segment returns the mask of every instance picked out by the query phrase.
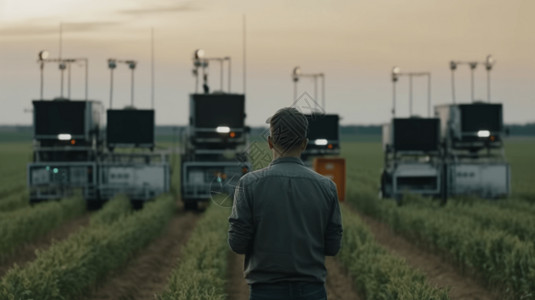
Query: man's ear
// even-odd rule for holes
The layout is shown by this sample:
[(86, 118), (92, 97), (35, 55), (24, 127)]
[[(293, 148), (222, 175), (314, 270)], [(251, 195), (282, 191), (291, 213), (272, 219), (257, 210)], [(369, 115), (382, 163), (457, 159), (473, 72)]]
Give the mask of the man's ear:
[(304, 151), (306, 148), (308, 144), (309, 140), (307, 137), (306, 139), (304, 139), (301, 146), (301, 150)]
[(273, 149), (273, 143), (271, 137), (272, 136), (268, 136), (268, 145), (270, 150)]

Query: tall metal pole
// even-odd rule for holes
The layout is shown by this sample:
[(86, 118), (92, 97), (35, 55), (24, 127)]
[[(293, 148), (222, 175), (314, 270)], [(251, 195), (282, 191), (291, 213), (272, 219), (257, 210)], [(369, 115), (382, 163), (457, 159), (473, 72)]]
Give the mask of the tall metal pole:
[(154, 28), (151, 28), (151, 106), (153, 110), (154, 108), (155, 86), (154, 71)]
[(487, 68), (487, 97), (489, 104), (491, 101), (491, 90), (490, 85), (491, 81), (490, 76), (490, 69)]
[(246, 93), (246, 16), (247, 15), (243, 14), (243, 90), (244, 96)]
[(454, 74), (454, 70), (451, 70), (451, 74), (452, 90), (452, 99), (454, 104), (456, 103), (455, 94), (455, 85)]
[(110, 68), (110, 100), (109, 109), (112, 109), (112, 105), (113, 91), (113, 68)]
[(313, 76), (314, 82), (314, 99), (317, 103), (318, 99), (317, 86), (317, 76), (315, 75)]
[(198, 68), (196, 68), (195, 71), (196, 72), (195, 77), (195, 94), (199, 93), (198, 92), (199, 77), (198, 72)]
[(62, 22), (60, 22), (59, 33), (59, 59), (63, 58), (62, 57)]
[(412, 89), (412, 74), (409, 74), (409, 117), (412, 117), (413, 94)]
[(231, 91), (231, 59), (232, 58), (228, 57), (228, 93), (232, 92)]
[(473, 103), (474, 101), (474, 68), (471, 68), (471, 99)]
[(60, 65), (61, 80), (60, 87), (60, 94), (61, 98), (63, 98), (64, 84), (64, 67), (61, 62)]
[(474, 76), (475, 70), (477, 66), (478, 63), (476, 62), (471, 62), (467, 63), (469, 64), (471, 71), (471, 99), (473, 103), (475, 98), (474, 93), (474, 89), (475, 91), (474, 84)]
[(322, 72), (321, 76), (322, 82), (322, 106), (324, 110), (325, 111), (326, 111), (325, 102), (325, 76)]
[(131, 76), (131, 107), (134, 107), (134, 69), (132, 69)]
[[(62, 53), (62, 22), (60, 22), (59, 31), (59, 57), (60, 63), (61, 65)], [(64, 73), (64, 69), (63, 69), (60, 64), (61, 75), (60, 76), (61, 82), (60, 86), (61, 88), (60, 95), (62, 99), (63, 97), (63, 89)]]
[(294, 102), (297, 98), (297, 82), (298, 81), (294, 80), (294, 95), (293, 100)]
[(396, 105), (396, 82), (397, 81), (393, 80), (393, 95), (392, 112), (392, 117), (395, 117)]
[(43, 100), (44, 82), (44, 63), (45, 62), (41, 61), (40, 68), (40, 100)]
[(428, 117), (431, 117), (431, 74), (429, 71), (428, 76)]
[(88, 59), (84, 59), (85, 63), (85, 99), (88, 100)]
[(67, 67), (68, 81), (68, 96), (67, 96), (70, 100), (71, 96), (71, 64), (69, 63), (67, 63)]
[(223, 92), (223, 79), (224, 63), (224, 59), (219, 59), (220, 65), (220, 91)]

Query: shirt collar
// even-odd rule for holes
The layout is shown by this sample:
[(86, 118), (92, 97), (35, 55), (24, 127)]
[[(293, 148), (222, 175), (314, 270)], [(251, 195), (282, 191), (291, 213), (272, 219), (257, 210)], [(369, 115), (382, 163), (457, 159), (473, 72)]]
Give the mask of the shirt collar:
[(270, 166), (273, 165), (281, 163), (295, 163), (299, 164), (304, 165), (304, 164), (300, 158), (294, 157), (280, 157), (270, 163)]

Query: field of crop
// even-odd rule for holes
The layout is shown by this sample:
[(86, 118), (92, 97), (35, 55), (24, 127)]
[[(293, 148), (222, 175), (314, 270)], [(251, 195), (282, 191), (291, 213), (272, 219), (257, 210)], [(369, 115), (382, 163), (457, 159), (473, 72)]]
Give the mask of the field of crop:
[[(83, 200), (78, 196), (32, 206), (28, 204), (26, 185), (26, 164), (31, 158), (31, 146), (26, 143), (0, 143), (0, 174), (4, 180), (0, 184), (0, 299), (156, 299), (248, 299), (248, 291), (242, 276), (243, 257), (230, 253), (226, 241), (228, 208), (211, 204), (203, 213), (185, 212), (177, 195), (179, 180), (178, 171), (173, 174), (173, 194), (160, 196), (140, 210), (131, 210), (126, 197), (117, 196), (100, 210), (91, 212), (85, 210)], [(403, 206), (397, 206), (393, 200), (378, 199), (379, 177), (383, 161), (381, 145), (376, 142), (347, 142), (342, 145), (342, 154), (347, 160), (347, 200), (342, 204), (344, 227), (343, 247), (337, 257), (325, 260), (329, 275), (326, 286), (331, 299), (535, 299), (535, 187), (532, 182), (535, 166), (535, 140), (507, 140), (506, 153), (511, 166), (513, 195), (509, 198), (491, 201), (473, 198), (451, 199), (443, 207), (436, 201), (415, 196), (405, 197)]]

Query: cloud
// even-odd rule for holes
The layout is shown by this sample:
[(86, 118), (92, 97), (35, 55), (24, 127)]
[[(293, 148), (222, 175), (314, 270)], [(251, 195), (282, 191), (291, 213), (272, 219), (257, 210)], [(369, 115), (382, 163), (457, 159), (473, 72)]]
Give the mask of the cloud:
[(171, 13), (184, 12), (197, 11), (201, 9), (190, 1), (186, 3), (169, 5), (154, 5), (148, 6), (144, 8), (134, 9), (119, 10), (117, 13), (127, 15), (139, 15), (150, 14)]

